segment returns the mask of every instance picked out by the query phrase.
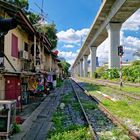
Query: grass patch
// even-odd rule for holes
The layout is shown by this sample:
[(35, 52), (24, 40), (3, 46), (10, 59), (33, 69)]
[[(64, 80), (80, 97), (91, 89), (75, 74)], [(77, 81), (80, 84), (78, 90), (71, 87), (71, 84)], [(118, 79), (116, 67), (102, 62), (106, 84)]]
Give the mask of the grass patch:
[(67, 93), (67, 95), (64, 95), (61, 101), (62, 102), (66, 104), (67, 104), (71, 101), (72, 95), (73, 97), (72, 93)]
[(133, 104), (129, 104), (125, 101), (118, 101), (114, 103), (112, 103), (112, 102), (108, 100), (103, 100), (105, 101), (102, 101), (105, 106), (114, 114), (121, 118), (128, 118), (134, 121), (134, 123), (140, 123), (140, 118), (139, 120), (140, 112), (139, 108), (140, 106), (140, 102), (134, 102)]
[(63, 80), (57, 79), (57, 82), (56, 87), (61, 87), (63, 84), (64, 83)]
[(53, 116), (52, 120), (55, 125), (56, 130), (61, 131), (62, 130), (64, 126), (63, 121), (66, 117), (64, 113), (60, 111), (58, 112), (56, 112)]
[(125, 134), (124, 130), (117, 128), (113, 128), (112, 131), (108, 131), (99, 133), (100, 136), (100, 140), (132, 140), (127, 136), (129, 135)]
[(92, 110), (96, 109), (98, 107), (97, 104), (96, 104), (92, 102), (82, 101), (82, 104), (85, 109)]
[[(124, 98), (120, 98), (122, 99), (115, 102), (113, 102), (107, 99), (101, 97), (101, 99), (100, 96), (96, 91), (98, 91), (94, 89), (100, 89), (98, 90), (102, 92), (103, 93), (107, 93), (111, 94), (109, 95), (114, 94), (115, 90), (112, 89), (112, 88), (104, 86), (93, 84), (87, 84), (85, 88), (89, 91), (90, 91), (90, 93), (95, 95), (98, 99), (98, 96), (105, 106), (106, 107), (116, 116), (123, 120), (127, 120), (127, 119), (131, 121), (130, 123), (139, 127), (140, 127), (140, 118), (139, 120), (140, 112), (140, 103), (139, 101), (135, 101), (135, 100), (131, 98), (126, 98), (124, 95)], [(129, 92), (133, 92), (132, 95), (135, 91), (135, 93), (139, 91), (140, 91), (140, 88), (136, 89), (138, 88), (132, 87), (128, 87), (124, 86), (123, 88), (122, 86), (122, 90)], [(116, 95), (118, 94), (119, 96), (119, 93), (115, 93)], [(119, 91), (119, 86), (118, 89)], [(116, 86), (115, 88), (117, 88)]]
[(77, 127), (75, 130), (75, 128), (71, 130), (65, 131), (60, 133), (60, 132), (55, 134), (51, 136), (52, 137), (48, 139), (51, 140), (91, 140), (91, 135), (88, 128), (84, 127), (80, 128), (82, 127)]
[[(124, 86), (120, 88), (122, 89), (120, 90), (132, 93), (136, 93), (140, 95), (140, 87), (136, 87), (128, 86)], [(118, 89), (119, 89), (119, 88), (118, 87)]]

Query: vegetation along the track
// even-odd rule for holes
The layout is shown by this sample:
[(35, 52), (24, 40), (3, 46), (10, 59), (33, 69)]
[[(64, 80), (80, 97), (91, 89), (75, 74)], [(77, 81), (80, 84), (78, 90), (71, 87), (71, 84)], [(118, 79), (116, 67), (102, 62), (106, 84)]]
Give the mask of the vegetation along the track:
[[(49, 133), (49, 135), (48, 139), (51, 140), (92, 140), (92, 136), (90, 130), (87, 125), (84, 118), (79, 104), (76, 99), (75, 94), (71, 86), (69, 81), (67, 81), (67, 83), (64, 89), (63, 97), (61, 98), (61, 102), (53, 116), (52, 120), (53, 124)], [(128, 140), (130, 139), (127, 135), (125, 131), (121, 128), (112, 123), (105, 115), (102, 111), (99, 110), (97, 104), (95, 104), (92, 99), (91, 101), (88, 97), (85, 97), (88, 95), (83, 95), (80, 99), (87, 114), (94, 128), (98, 134), (100, 138), (100, 140), (113, 140), (111, 139), (120, 140)], [(77, 88), (75, 87), (77, 91), (78, 87)]]
[[(140, 100), (136, 100), (130, 97), (126, 97), (125, 95), (120, 94), (120, 90), (118, 94), (118, 92), (116, 92), (116, 87), (115, 89), (101, 85), (92, 83), (87, 81), (86, 79), (86, 85), (85, 82), (82, 84), (81, 85), (92, 95), (93, 95), (99, 99), (105, 106), (106, 107), (116, 116), (122, 120), (124, 124), (125, 124), (130, 128), (136, 133), (140, 133), (140, 118), (139, 120), (140, 112), (140, 108), (139, 110), (140, 104)], [(110, 100), (110, 98), (108, 98), (111, 97), (115, 100)], [(108, 97), (102, 95), (108, 95), (110, 96)], [(133, 88), (131, 87), (130, 87), (131, 89)]]
[(62, 98), (61, 101), (61, 102), (56, 111), (53, 115), (53, 116), (52, 120), (53, 124), (49, 133), (49, 135), (47, 139), (52, 140), (91, 140), (91, 134), (88, 127), (86, 125), (83, 117), (81, 114), (81, 112), (80, 107), (73, 94), (72, 89), (69, 82), (67, 81), (66, 85), (64, 89), (64, 93)]

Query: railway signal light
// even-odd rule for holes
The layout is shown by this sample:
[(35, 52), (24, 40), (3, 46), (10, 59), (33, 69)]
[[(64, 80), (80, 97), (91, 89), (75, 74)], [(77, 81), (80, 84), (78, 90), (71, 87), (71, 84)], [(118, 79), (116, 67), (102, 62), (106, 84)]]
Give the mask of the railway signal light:
[(8, 32), (8, 31), (17, 27), (17, 22), (15, 18), (5, 18), (7, 19), (3, 18), (0, 18), (0, 33), (4, 33), (4, 34)]
[(124, 54), (123, 48), (124, 47), (120, 45), (119, 47), (118, 45), (118, 55), (121, 56)]
[(123, 85), (122, 76), (122, 57), (124, 53), (123, 48), (124, 47), (120, 45), (119, 47), (118, 45), (118, 56), (120, 56), (120, 87), (124, 86)]

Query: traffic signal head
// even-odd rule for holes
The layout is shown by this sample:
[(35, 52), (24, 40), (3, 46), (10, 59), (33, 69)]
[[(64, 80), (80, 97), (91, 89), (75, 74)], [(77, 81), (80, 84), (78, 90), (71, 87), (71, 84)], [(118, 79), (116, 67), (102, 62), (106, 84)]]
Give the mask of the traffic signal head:
[(123, 50), (123, 46), (118, 46), (118, 55), (121, 56), (124, 54)]
[(15, 18), (5, 18), (7, 19), (3, 18), (0, 18), (0, 33), (8, 32), (8, 31), (17, 27), (17, 22)]

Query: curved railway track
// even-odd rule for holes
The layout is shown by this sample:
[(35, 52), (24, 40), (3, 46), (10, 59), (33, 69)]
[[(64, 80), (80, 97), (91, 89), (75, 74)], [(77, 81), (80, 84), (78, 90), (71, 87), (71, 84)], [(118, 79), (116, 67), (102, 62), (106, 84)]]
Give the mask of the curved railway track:
[[(92, 96), (82, 87), (76, 82), (72, 79), (71, 83), (74, 91), (76, 95), (82, 109), (83, 111), (84, 116), (85, 114), (85, 119), (86, 119), (91, 130), (93, 135), (93, 139), (98, 140), (99, 138), (98, 133), (97, 135), (96, 130), (91, 122), (91, 121), (88, 117), (88, 115), (84, 109), (84, 107), (83, 106), (78, 92), (79, 92), (78, 87), (85, 93), (85, 95), (93, 101), (97, 103), (95, 104), (98, 104), (98, 108), (99, 106), (100, 110), (104, 112), (105, 115), (106, 113), (106, 115), (113, 123), (118, 125), (122, 127), (127, 133), (132, 140), (140, 140), (140, 135), (135, 133), (136, 132), (134, 132), (124, 124), (116, 117), (107, 109), (104, 106), (96, 97)], [(74, 84), (75, 82), (75, 86)]]

